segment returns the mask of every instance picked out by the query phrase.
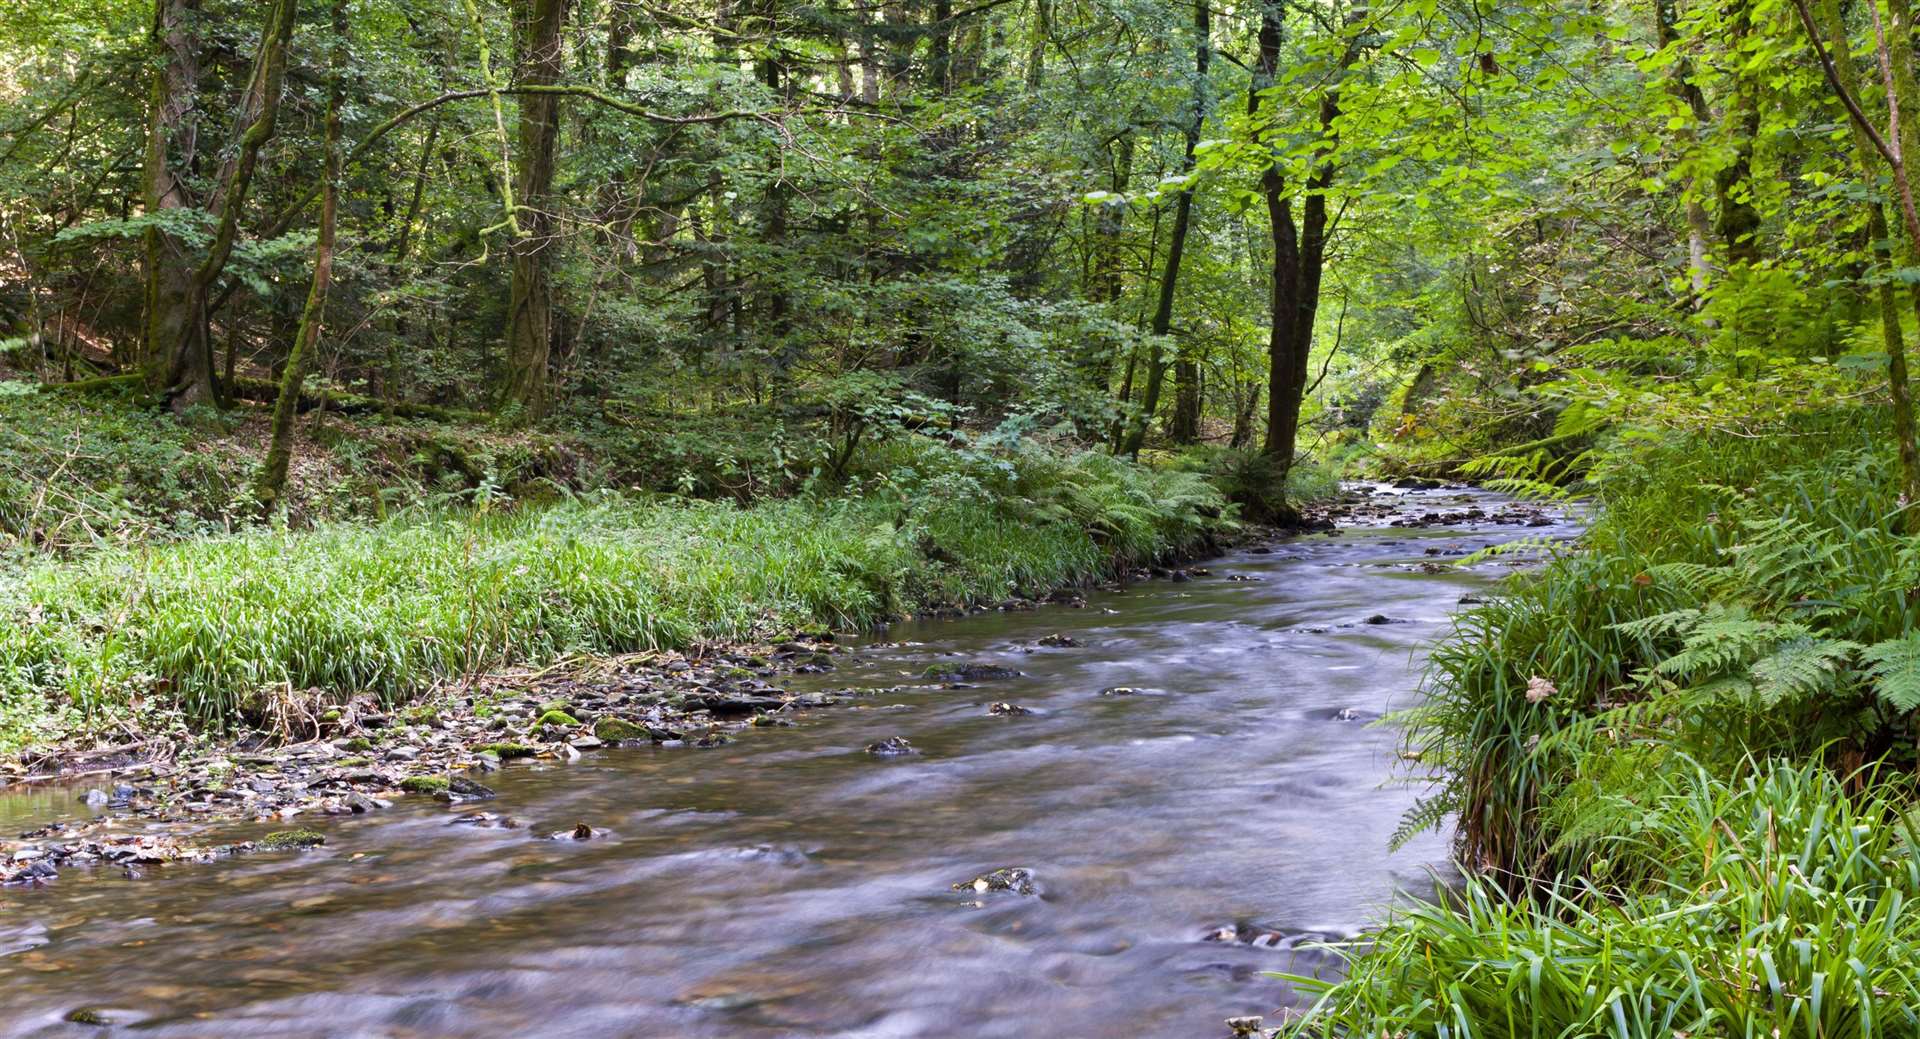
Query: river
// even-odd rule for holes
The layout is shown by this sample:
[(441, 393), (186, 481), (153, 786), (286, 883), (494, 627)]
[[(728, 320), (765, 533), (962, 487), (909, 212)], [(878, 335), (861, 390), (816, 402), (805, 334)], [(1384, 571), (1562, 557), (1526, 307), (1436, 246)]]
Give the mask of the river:
[[(136, 881), (111, 870), (71, 870), (46, 887), (0, 890), (0, 1036), (329, 1037), (943, 1037), (1192, 1039), (1225, 1035), (1226, 1016), (1274, 1013), (1297, 997), (1268, 971), (1324, 969), (1329, 957), (1295, 943), (1356, 934), (1401, 892), (1427, 892), (1447, 856), (1443, 838), (1427, 833), (1392, 855), (1386, 844), (1417, 792), (1396, 782), (1397, 734), (1369, 722), (1413, 697), (1424, 644), (1443, 633), (1463, 594), (1485, 592), (1507, 565), (1496, 561), (1461, 571), (1432, 564), (1491, 542), (1569, 530), (1480, 523), (1407, 529), (1384, 525), (1390, 518), (1500, 505), (1481, 491), (1389, 492), (1391, 513), (1339, 532), (1286, 539), (1203, 563), (1209, 575), (1090, 594), (1084, 608), (1057, 607), (902, 624), (840, 656), (833, 673), (793, 677), (790, 689), (872, 689), (853, 706), (812, 712), (791, 728), (754, 728), (720, 749), (618, 749), (551, 766), (515, 765), (487, 778), (500, 797), (479, 807), (521, 819), (519, 830), (452, 824), (471, 809), (409, 799), (387, 812), (321, 821), (326, 848), (156, 869)], [(10, 830), (85, 811), (73, 790), (0, 795), (0, 819)], [(924, 669), (941, 662), (1000, 663), (1024, 674), (954, 690), (927, 682)], [(1036, 892), (974, 891), (965, 882), (1002, 866), (1030, 869)], [(1280, 937), (1281, 949), (1206, 938), (1224, 929)], [(536, 839), (583, 821), (606, 833), (585, 842)], [(882, 759), (862, 748), (899, 735), (919, 753)], [(990, 715), (994, 701), (1028, 707), (1029, 715)], [(69, 1022), (84, 1007), (109, 1026)], [(1058, 633), (1078, 647), (1035, 646)]]

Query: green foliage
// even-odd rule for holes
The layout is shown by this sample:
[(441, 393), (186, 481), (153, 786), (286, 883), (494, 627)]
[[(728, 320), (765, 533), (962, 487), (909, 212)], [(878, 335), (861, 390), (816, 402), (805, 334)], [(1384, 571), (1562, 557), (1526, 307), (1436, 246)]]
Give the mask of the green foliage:
[(1290, 1034), (1455, 1036), (1459, 1039), (1586, 1035), (1633, 1039), (1671, 1039), (1676, 1035), (1805, 1037), (1913, 1035), (1920, 1023), (1920, 919), (1910, 908), (1920, 889), (1915, 830), (1906, 814), (1910, 790), (1883, 786), (1857, 796), (1821, 765), (1770, 762), (1734, 779), (1721, 779), (1696, 764), (1679, 760), (1666, 771), (1643, 772), (1621, 786), (1623, 805), (1589, 870), (1602, 876), (1611, 864), (1645, 879), (1606, 889), (1572, 876), (1537, 896), (1513, 896), (1487, 876), (1469, 876), (1458, 893), (1442, 889), (1434, 902), (1403, 908), (1348, 956), (1348, 976), (1337, 984), (1295, 977), (1295, 984), (1323, 996)]
[(918, 439), (888, 446), (901, 462), (864, 497), (765, 502), (752, 507), (681, 501), (644, 502), (612, 496), (504, 511), (481, 509), (410, 515), (372, 526), (326, 523), (303, 532), (258, 529), (149, 549), (104, 549), (67, 562), (40, 562), (0, 578), (0, 703), (66, 706), (104, 717), (155, 695), (205, 724), (222, 725), (261, 713), (273, 688), (369, 691), (393, 701), (510, 662), (768, 637), (798, 627), (864, 627), (901, 612), (1044, 593), (1197, 544), (1223, 522), (1220, 498), (1192, 476), (1148, 471), (1103, 455), (1058, 456), (1030, 444), (958, 452)]
[[(1589, 848), (1561, 837), (1577, 812), (1554, 807), (1557, 797), (1578, 797), (1587, 756), (1615, 753), (1621, 739), (1675, 745), (1717, 768), (1750, 753), (1813, 758), (1872, 746), (1898, 765), (1912, 764), (1911, 741), (1899, 737), (1914, 699), (1912, 648), (1920, 617), (1909, 591), (1920, 582), (1920, 557), (1900, 529), (1890, 454), (1878, 432), (1886, 415), (1877, 409), (1843, 408), (1771, 418), (1770, 436), (1734, 438), (1633, 427), (1595, 455), (1586, 486), (1598, 497), (1598, 517), (1578, 547), (1556, 552), (1543, 569), (1516, 577), (1495, 600), (1458, 618), (1454, 633), (1432, 654), (1427, 703), (1409, 714), (1408, 741), (1442, 781), (1417, 824), (1458, 811), (1467, 861), (1510, 868), (1509, 883), (1579, 869)], [(1549, 681), (1555, 693), (1543, 699), (1526, 695), (1535, 677)]]

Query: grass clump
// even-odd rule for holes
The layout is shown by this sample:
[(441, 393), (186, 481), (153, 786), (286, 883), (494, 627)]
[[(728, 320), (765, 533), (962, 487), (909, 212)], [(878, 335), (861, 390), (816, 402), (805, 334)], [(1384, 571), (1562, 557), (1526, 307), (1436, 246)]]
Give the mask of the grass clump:
[[(1294, 1034), (1492, 1037), (1607, 1036), (1617, 1039), (1670, 1039), (1677, 1035), (1800, 1037), (1913, 1035), (1920, 1030), (1920, 917), (1908, 908), (1920, 893), (1916, 834), (1906, 812), (1910, 791), (1881, 785), (1852, 796), (1845, 780), (1817, 764), (1772, 762), (1725, 780), (1690, 762), (1674, 769), (1635, 802), (1632, 822), (1592, 864), (1596, 879), (1568, 879), (1534, 896), (1513, 894), (1485, 875), (1470, 876), (1463, 890), (1402, 910), (1350, 960), (1348, 978), (1332, 985), (1304, 977), (1293, 980), (1322, 997)], [(1660, 879), (1618, 886), (1605, 880), (1609, 865), (1635, 861), (1656, 868)]]
[(510, 663), (547, 661), (565, 654), (622, 653), (832, 626), (857, 628), (928, 605), (993, 601), (1094, 579), (1114, 567), (1194, 547), (1225, 522), (1220, 498), (1191, 476), (1151, 472), (1099, 455), (1063, 457), (1026, 447), (989, 461), (928, 444), (892, 446), (906, 464), (844, 497), (769, 501), (754, 506), (605, 496), (513, 510), (418, 513), (373, 525), (324, 523), (305, 531), (259, 529), (147, 548), (109, 548), (68, 560), (42, 560), (0, 578), (0, 750), (40, 740), (75, 719), (110, 716), (139, 697), (175, 705), (204, 726), (225, 726), (267, 714), (273, 689), (369, 691), (395, 702), (447, 681)]

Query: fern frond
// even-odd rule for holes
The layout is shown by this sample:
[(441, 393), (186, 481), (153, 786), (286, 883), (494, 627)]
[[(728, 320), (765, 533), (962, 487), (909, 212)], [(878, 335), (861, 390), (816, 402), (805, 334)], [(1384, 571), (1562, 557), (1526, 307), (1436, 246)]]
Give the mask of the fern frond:
[(1877, 643), (1860, 652), (1862, 660), (1868, 664), (1868, 673), (1878, 698), (1889, 707), (1904, 712), (1920, 707), (1920, 632), (1912, 632), (1900, 638)]
[(1630, 639), (1645, 640), (1666, 636), (1683, 635), (1692, 629), (1700, 620), (1703, 615), (1701, 610), (1688, 608), (1669, 611), (1638, 619), (1614, 624), (1609, 627)]
[(1764, 705), (1771, 707), (1788, 700), (1801, 700), (1832, 691), (1843, 668), (1861, 646), (1848, 640), (1820, 638), (1804, 635), (1784, 640), (1772, 652), (1751, 665), (1751, 673), (1755, 681), (1755, 692)]
[(1804, 627), (1796, 624), (1749, 618), (1742, 610), (1717, 611), (1703, 619), (1688, 632), (1680, 652), (1660, 662), (1656, 667), (1657, 673), (1683, 679), (1723, 674), (1737, 668), (1744, 668), (1761, 655), (1771, 651), (1781, 642), (1810, 634)]

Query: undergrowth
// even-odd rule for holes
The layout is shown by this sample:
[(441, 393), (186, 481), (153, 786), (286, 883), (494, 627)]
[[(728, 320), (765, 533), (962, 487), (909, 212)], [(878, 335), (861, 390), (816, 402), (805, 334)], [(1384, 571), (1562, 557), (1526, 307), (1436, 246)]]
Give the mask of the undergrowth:
[(1466, 886), (1403, 910), (1353, 954), (1348, 980), (1332, 985), (1300, 1029), (1324, 1035), (1493, 1036), (1867, 1036), (1920, 1034), (1920, 929), (1905, 906), (1920, 889), (1920, 865), (1908, 825), (1920, 686), (1920, 546), (1908, 535), (1882, 408), (1846, 404), (1744, 420), (1744, 434), (1647, 424), (1624, 428), (1578, 459), (1578, 483), (1567, 485), (1568, 459), (1543, 452), (1493, 459), (1482, 471), (1513, 491), (1560, 498), (1590, 494), (1597, 517), (1585, 535), (1457, 620), (1431, 654), (1424, 704), (1404, 717), (1408, 754), (1436, 785), (1401, 834), (1454, 821)]
[[(1572, 875), (1529, 895), (1515, 895), (1487, 875), (1469, 875), (1463, 888), (1403, 909), (1351, 956), (1349, 977), (1336, 984), (1293, 978), (1323, 998), (1295, 1029), (1296, 1034), (1504, 1039), (1591, 1036), (1631, 1039), (1718, 1036), (1782, 1039), (1901, 1036), (1920, 1034), (1920, 917), (1911, 906), (1920, 893), (1920, 867), (1905, 789), (1876, 786), (1863, 796), (1848, 796), (1846, 779), (1816, 764), (1769, 762), (1724, 779), (1688, 759), (1643, 778), (1631, 805), (1588, 866), (1599, 880)], [(1607, 886), (1608, 866), (1617, 863), (1662, 879), (1621, 891)]]
[(0, 746), (12, 749), (140, 709), (178, 710), (205, 727), (260, 718), (281, 691), (371, 692), (391, 701), (503, 664), (763, 637), (799, 628), (856, 628), (929, 607), (1042, 595), (1131, 564), (1194, 548), (1229, 521), (1217, 493), (1195, 476), (1145, 469), (1101, 455), (1060, 456), (1036, 447), (962, 453), (927, 441), (901, 441), (870, 462), (875, 476), (850, 496), (797, 498), (746, 506), (599, 494), (546, 506), (420, 510), (375, 525), (328, 522), (301, 531), (262, 528), (159, 545), (105, 548), (70, 559), (38, 561), (0, 580)]

